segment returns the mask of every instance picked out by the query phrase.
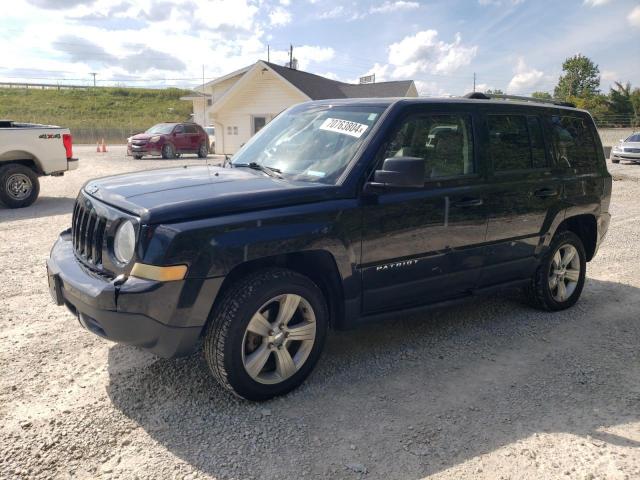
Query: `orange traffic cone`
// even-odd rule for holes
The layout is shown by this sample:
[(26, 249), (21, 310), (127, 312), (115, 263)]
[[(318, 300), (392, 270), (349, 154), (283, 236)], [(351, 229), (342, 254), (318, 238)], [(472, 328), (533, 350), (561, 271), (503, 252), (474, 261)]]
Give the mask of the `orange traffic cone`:
[(107, 150), (104, 139), (103, 137), (101, 147), (101, 152), (106, 153), (107, 151)]
[(98, 141), (97, 144), (96, 152), (100, 153), (101, 151), (100, 144)]

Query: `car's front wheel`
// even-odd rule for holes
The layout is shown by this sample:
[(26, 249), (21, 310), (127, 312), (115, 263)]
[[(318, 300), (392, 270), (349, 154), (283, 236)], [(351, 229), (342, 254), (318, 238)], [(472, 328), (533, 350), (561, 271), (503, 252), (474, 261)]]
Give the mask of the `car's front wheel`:
[(528, 290), (529, 296), (533, 304), (540, 308), (551, 311), (563, 310), (572, 306), (578, 301), (584, 286), (586, 274), (586, 255), (582, 241), (576, 234), (570, 231), (562, 231), (555, 235), (546, 254), (536, 272)]
[(319, 288), (308, 278), (290, 270), (284, 269), (267, 269), (247, 276), (229, 288), (211, 313), (204, 344), (205, 357), (213, 375), (222, 386), (239, 396), (251, 400), (262, 401), (288, 392), (300, 385), (311, 372), (321, 354), (327, 330), (328, 316), (325, 299)]
[(172, 145), (170, 144), (165, 144), (162, 149), (161, 154), (162, 152), (162, 158), (165, 159), (171, 159), (175, 158), (175, 151)]

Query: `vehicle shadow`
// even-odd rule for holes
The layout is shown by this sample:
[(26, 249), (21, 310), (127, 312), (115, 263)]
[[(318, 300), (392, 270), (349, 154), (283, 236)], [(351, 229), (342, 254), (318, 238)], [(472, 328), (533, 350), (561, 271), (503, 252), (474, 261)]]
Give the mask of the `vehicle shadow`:
[(75, 198), (63, 197), (56, 197), (40, 196), (31, 206), (23, 208), (13, 209), (9, 209), (0, 203), (0, 223), (7, 221), (12, 221), (54, 216), (68, 213), (72, 213), (75, 200)]
[[(113, 346), (109, 352), (109, 395), (114, 405), (164, 447), (199, 470), (218, 478), (298, 478), (304, 473), (333, 478), (360, 478), (360, 466), (368, 471), (367, 478), (421, 478), (544, 432), (563, 432), (595, 442), (640, 449), (640, 442), (601, 428), (640, 420), (640, 373), (637, 350), (640, 328), (636, 313), (640, 310), (640, 289), (627, 285), (590, 279), (581, 300), (572, 310), (556, 313), (542, 313), (525, 306), (519, 293), (482, 299), (444, 311), (403, 318), (330, 335), (321, 362), (304, 385), (287, 396), (260, 404), (239, 400), (223, 391), (208, 374), (206, 363), (200, 354), (177, 360), (161, 360), (128, 346)], [(530, 462), (534, 473), (535, 454), (511, 447), (516, 458), (508, 462)]]

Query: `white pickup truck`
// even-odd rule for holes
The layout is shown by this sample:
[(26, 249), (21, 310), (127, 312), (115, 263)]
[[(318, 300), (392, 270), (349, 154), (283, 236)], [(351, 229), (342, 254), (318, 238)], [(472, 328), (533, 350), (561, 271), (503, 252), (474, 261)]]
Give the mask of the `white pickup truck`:
[(69, 129), (54, 126), (13, 122), (8, 120), (0, 120), (0, 202), (11, 208), (19, 208), (29, 206), (37, 199), (40, 187), (38, 177), (43, 175), (62, 176), (65, 171), (77, 169), (79, 159), (73, 158), (72, 145), (72, 139)]

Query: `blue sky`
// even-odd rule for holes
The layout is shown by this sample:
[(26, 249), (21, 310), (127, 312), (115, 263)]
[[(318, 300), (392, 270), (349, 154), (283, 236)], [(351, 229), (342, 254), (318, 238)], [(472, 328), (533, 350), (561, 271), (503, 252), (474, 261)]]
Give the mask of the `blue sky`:
[(377, 81), (414, 79), (422, 95), (460, 95), (472, 89), (474, 71), (479, 90), (499, 88), (513, 94), (528, 94), (536, 90), (553, 91), (564, 59), (578, 52), (588, 56), (599, 65), (605, 92), (613, 81), (629, 81), (640, 87), (640, 2), (636, 0), (446, 0), (425, 1), (391, 0), (352, 1), (310, 0), (13, 0), (0, 19), (0, 39), (4, 48), (0, 71), (0, 81), (89, 83), (89, 72), (96, 72), (99, 83), (147, 86), (195, 86), (201, 78), (203, 63), (207, 80), (266, 58), (269, 44), (272, 62), (285, 63), (290, 43), (301, 69), (351, 83), (363, 75), (375, 73)]

